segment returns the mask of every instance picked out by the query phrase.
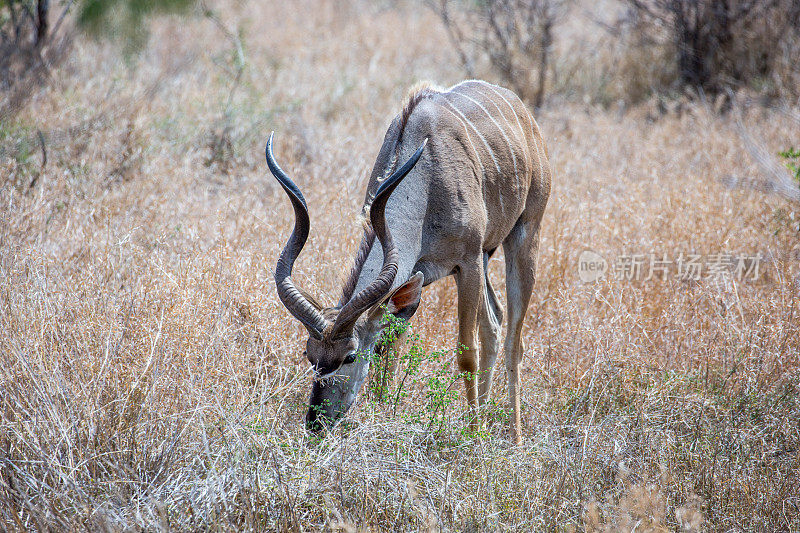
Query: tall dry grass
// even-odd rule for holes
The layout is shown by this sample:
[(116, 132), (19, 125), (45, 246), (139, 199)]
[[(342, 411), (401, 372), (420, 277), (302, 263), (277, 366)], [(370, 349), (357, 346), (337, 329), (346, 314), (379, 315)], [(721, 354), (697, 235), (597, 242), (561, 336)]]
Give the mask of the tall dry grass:
[[(798, 207), (776, 196), (732, 185), (761, 179), (732, 118), (697, 105), (654, 121), (644, 107), (622, 115), (579, 104), (546, 108), (536, 117), (546, 137), (555, 177), (543, 231), (537, 285), (524, 332), (524, 446), (511, 447), (506, 438), (504, 377), (498, 372), (494, 405), (485, 412), (485, 432), (465, 435), (461, 402), (451, 406), (443, 432), (410, 423), (364, 393), (343, 425), (324, 439), (310, 439), (301, 423), (311, 375), (300, 353), (303, 330), (278, 303), (271, 277), (274, 262), (291, 227), (291, 210), (262, 163), (267, 132), (276, 129), (276, 152), (309, 198), (313, 233), (297, 268), (302, 285), (332, 300), (360, 235), (356, 219), (371, 162), (408, 85), (423, 78), (445, 85), (459, 80), (457, 65), (434, 15), (418, 5), (297, 1), (213, 3), (224, 27), (241, 30), (246, 66), (236, 86), (232, 44), (211, 19), (160, 20), (136, 70), (127, 70), (113, 48), (81, 41), (67, 63), (15, 119), (2, 123), (2, 170), (0, 174), (0, 522), (2, 529), (323, 530), (783, 531), (800, 529), (799, 428)], [(604, 280), (584, 285), (577, 276), (577, 257), (587, 247), (608, 259), (632, 253), (763, 255), (758, 280)], [(454, 286), (448, 279), (427, 289), (414, 326), (426, 351), (455, 346)], [(794, 115), (756, 108), (741, 111), (750, 134), (775, 153), (798, 140)], [(410, 385), (405, 409), (424, 409), (426, 390), (422, 381)], [(428, 362), (423, 373), (438, 372), (454, 364), (449, 358)], [(491, 278), (503, 289), (502, 261), (492, 261)], [(38, 130), (46, 140), (47, 163), (42, 169)], [(214, 151), (222, 137), (231, 149)]]

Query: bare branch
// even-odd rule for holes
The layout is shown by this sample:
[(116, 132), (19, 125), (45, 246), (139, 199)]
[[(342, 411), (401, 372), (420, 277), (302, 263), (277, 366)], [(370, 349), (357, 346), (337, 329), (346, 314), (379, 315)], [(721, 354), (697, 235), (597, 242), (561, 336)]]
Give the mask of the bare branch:
[(69, 0), (64, 7), (51, 33), (51, 36), (55, 36), (58, 32), (64, 19), (65, 19), (66, 15), (73, 4), (75, 0)]
[(42, 160), (39, 173), (32, 179), (29, 185), (29, 189), (33, 188), (36, 184), (38, 180), (43, 174), (47, 164), (47, 151), (46, 147), (45, 138), (43, 132), (39, 129), (37, 132), (37, 136), (39, 141), (42, 154)]
[(800, 202), (800, 189), (786, 169), (780, 165), (765, 147), (756, 141), (744, 124), (741, 111), (736, 109), (736, 131), (743, 143), (746, 150), (761, 169), (764, 177), (766, 179), (765, 190), (769, 192), (773, 192), (786, 199), (796, 202)]
[(473, 63), (464, 50), (461, 43), (465, 41), (463, 33), (458, 25), (450, 16), (448, 5), (450, 0), (441, 0), (439, 15), (445, 27), (449, 40), (456, 50), (459, 58), (469, 77), (474, 78), (475, 74)]
[(449, 0), (439, 0), (436, 5), (429, 4), (441, 19), (450, 40), (469, 76), (475, 77), (477, 66), (488, 59), (488, 66), (500, 78), (500, 82), (512, 88), (523, 98), (538, 106), (544, 98), (550, 59), (550, 48), (553, 42), (553, 29), (566, 12), (567, 0), (487, 0), (482, 2), (462, 4), (457, 12), (451, 10)]

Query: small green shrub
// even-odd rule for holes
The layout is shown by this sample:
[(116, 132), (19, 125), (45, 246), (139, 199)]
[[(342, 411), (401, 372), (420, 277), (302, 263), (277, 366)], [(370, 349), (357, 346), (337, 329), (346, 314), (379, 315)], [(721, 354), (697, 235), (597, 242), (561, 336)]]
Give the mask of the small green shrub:
[[(466, 372), (452, 372), (452, 355), (458, 355), (465, 347), (427, 351), (422, 347), (418, 333), (410, 333), (408, 322), (387, 313), (382, 318), (386, 324), (372, 358), (373, 371), (369, 387), (370, 396), (374, 402), (387, 406), (394, 416), (401, 416), (408, 424), (423, 425), (433, 432), (442, 433), (449, 427), (447, 423), (459, 405), (459, 383), (469, 376)], [(406, 401), (416, 390), (424, 390), (425, 398), (424, 407), (420, 409)], [(462, 423), (457, 427), (466, 427)]]
[(156, 14), (164, 14), (185, 12), (194, 4), (194, 0), (85, 0), (79, 4), (77, 18), (79, 26), (93, 36), (98, 37), (109, 37), (120, 40), (123, 44), (126, 54), (130, 54), (140, 50), (145, 43), (148, 36), (148, 28), (145, 22), (148, 16)]
[(793, 179), (800, 184), (800, 150), (794, 149), (793, 147), (786, 150), (778, 152), (778, 155), (785, 160), (784, 163), (791, 173)]

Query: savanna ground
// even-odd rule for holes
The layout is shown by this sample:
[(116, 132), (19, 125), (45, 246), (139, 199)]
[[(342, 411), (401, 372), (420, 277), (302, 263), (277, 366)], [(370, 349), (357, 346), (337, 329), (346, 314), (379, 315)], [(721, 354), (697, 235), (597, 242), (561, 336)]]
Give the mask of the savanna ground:
[[(270, 130), (276, 130), (276, 154), (310, 201), (312, 236), (295, 269), (300, 285), (333, 301), (361, 234), (357, 215), (368, 174), (386, 129), (410, 85), (424, 79), (448, 86), (463, 77), (438, 18), (417, 2), (244, 2), (212, 4), (220, 23), (199, 16), (155, 21), (149, 43), (130, 69), (115, 47), (79, 38), (64, 63), (13, 118), (3, 118), (0, 184), (0, 530), (231, 530), (800, 531), (800, 360), (798, 206), (771, 193), (743, 138), (750, 136), (772, 154), (798, 143), (798, 113), (757, 105), (737, 105), (727, 113), (699, 100), (659, 111), (646, 104), (625, 109), (555, 95), (535, 114), (548, 144), (555, 180), (543, 227), (537, 284), (524, 331), (523, 446), (512, 447), (507, 440), (506, 391), (502, 359), (482, 432), (467, 434), (461, 383), (455, 380), (455, 287), (450, 279), (427, 288), (413, 326), (419, 353), (431, 354), (416, 371), (408, 371), (398, 402), (385, 402), (366, 387), (345, 423), (325, 438), (311, 438), (301, 425), (312, 375), (301, 353), (306, 331), (280, 306), (272, 279), (273, 265), (293, 225), (289, 202), (267, 171), (262, 152)], [(714, 254), (761, 258), (757, 273), (723, 269), (721, 275), (692, 281), (676, 277), (678, 258), (694, 254), (709, 268)], [(650, 279), (613, 269), (635, 253), (674, 261), (668, 276)], [(611, 269), (598, 281), (583, 284), (578, 275), (578, 257), (587, 248), (605, 257)], [(504, 300), (502, 260), (491, 261), (491, 276)], [(596, 57), (581, 72), (589, 81)], [(43, 165), (39, 131), (48, 153)]]

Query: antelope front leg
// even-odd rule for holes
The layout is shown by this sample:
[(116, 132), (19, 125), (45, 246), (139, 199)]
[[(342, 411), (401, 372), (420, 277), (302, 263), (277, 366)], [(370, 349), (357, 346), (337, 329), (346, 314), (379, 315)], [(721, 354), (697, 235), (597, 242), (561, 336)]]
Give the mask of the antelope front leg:
[(481, 264), (477, 268), (466, 270), (461, 270), (456, 277), (458, 293), (459, 342), (457, 360), (460, 372), (465, 374), (464, 380), (465, 384), (467, 401), (472, 415), (472, 420), (470, 424), (473, 429), (478, 429), (479, 423), (477, 412), (478, 403), (477, 398), (478, 344), (477, 333), (477, 319), (479, 306), (481, 302), (481, 292), (483, 288), (483, 274)]

